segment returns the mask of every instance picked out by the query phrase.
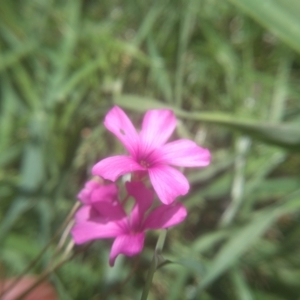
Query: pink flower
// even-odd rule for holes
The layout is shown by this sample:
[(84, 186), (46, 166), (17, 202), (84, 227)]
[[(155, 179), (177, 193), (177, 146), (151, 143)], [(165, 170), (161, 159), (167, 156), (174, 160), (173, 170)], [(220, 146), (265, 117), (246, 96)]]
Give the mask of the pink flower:
[(100, 199), (105, 200), (103, 199), (108, 199), (108, 202), (109, 201), (117, 195), (118, 191), (117, 186), (113, 184), (104, 185), (104, 182), (99, 178), (95, 179), (93, 179), (86, 182), (84, 188), (78, 193), (77, 198), (84, 204), (90, 204), (99, 200)]
[(121, 175), (132, 172), (141, 171), (147, 171), (154, 189), (160, 200), (165, 204), (171, 204), (177, 196), (186, 194), (189, 189), (189, 184), (186, 177), (176, 169), (168, 165), (187, 167), (202, 167), (207, 166), (210, 162), (210, 152), (206, 149), (200, 147), (192, 141), (184, 139), (177, 140), (166, 144), (166, 142), (173, 132), (176, 126), (176, 119), (174, 113), (170, 110), (149, 110), (144, 117), (140, 134), (138, 134), (130, 120), (121, 108), (116, 106), (107, 113), (104, 123), (107, 129), (114, 133), (123, 144), (131, 156), (123, 155), (119, 155), (106, 158), (97, 163), (92, 170), (92, 174), (114, 181)]
[(93, 240), (107, 238), (115, 238), (110, 254), (109, 264), (113, 266), (116, 258), (119, 254), (123, 254), (127, 256), (133, 256), (141, 252), (144, 246), (145, 230), (150, 229), (158, 229), (171, 227), (183, 221), (187, 214), (185, 207), (180, 203), (175, 203), (171, 205), (161, 205), (149, 212), (151, 206), (153, 201), (153, 193), (150, 189), (146, 188), (142, 182), (126, 182), (127, 193), (135, 199), (135, 204), (130, 214), (127, 216), (122, 206), (118, 200), (117, 194), (112, 195), (104, 199), (99, 199), (93, 202), (89, 205), (85, 205), (77, 212), (75, 217), (76, 223), (72, 230), (72, 233), (75, 243), (80, 244)]

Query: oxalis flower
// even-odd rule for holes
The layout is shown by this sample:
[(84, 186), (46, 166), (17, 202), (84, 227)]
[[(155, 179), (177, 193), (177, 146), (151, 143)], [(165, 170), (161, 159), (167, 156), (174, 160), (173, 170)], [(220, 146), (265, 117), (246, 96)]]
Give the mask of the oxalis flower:
[[(183, 221), (187, 214), (185, 207), (180, 203), (174, 203), (171, 205), (161, 205), (148, 212), (152, 205), (154, 193), (141, 182), (126, 182), (127, 193), (135, 199), (135, 204), (130, 214), (127, 215), (118, 199), (117, 190), (113, 193), (107, 192), (108, 190), (113, 191), (114, 184), (105, 187), (105, 192), (100, 192), (104, 186), (98, 186), (95, 193), (90, 193), (91, 197), (89, 197), (88, 204), (80, 208), (74, 217), (76, 222), (71, 232), (74, 240), (76, 244), (81, 244), (92, 240), (108, 238), (115, 238), (110, 254), (109, 263), (113, 267), (116, 258), (119, 254), (123, 254), (127, 256), (133, 256), (141, 252), (144, 245), (145, 231), (149, 229), (158, 229), (171, 227)], [(97, 193), (100, 198), (97, 199)]]
[(149, 110), (144, 117), (140, 133), (138, 134), (132, 123), (121, 108), (116, 106), (107, 113), (104, 124), (108, 130), (112, 132), (124, 145), (130, 155), (119, 155), (106, 158), (97, 163), (92, 170), (92, 174), (114, 181), (121, 175), (128, 173), (139, 171), (143, 171), (148, 172), (151, 183), (159, 198), (165, 204), (171, 204), (177, 196), (186, 194), (189, 189), (189, 184), (186, 177), (176, 169), (168, 165), (187, 167), (202, 167), (207, 166), (210, 162), (210, 152), (206, 149), (199, 147), (195, 142), (186, 139), (182, 139), (167, 143), (166, 142), (174, 131), (176, 126), (176, 119), (174, 113), (170, 110), (165, 109), (159, 110)]

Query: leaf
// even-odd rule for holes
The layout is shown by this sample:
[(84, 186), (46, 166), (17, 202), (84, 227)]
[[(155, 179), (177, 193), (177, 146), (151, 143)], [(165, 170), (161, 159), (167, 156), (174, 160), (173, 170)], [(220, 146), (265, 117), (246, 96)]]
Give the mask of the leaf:
[(36, 192), (45, 177), (45, 169), (43, 151), (43, 139), (45, 135), (45, 125), (46, 121), (45, 116), (42, 112), (34, 114), (28, 126), (28, 130), (31, 136), (24, 150), (22, 160), (20, 175), (20, 193), (11, 204), (9, 209), (0, 225), (0, 243), (6, 234), (22, 214), (32, 206), (31, 199), (32, 193)]
[(114, 103), (123, 107), (124, 108), (129, 109), (140, 112), (145, 112), (145, 111), (150, 109), (167, 108), (173, 109), (173, 106), (165, 104), (166, 103), (161, 102), (149, 97), (142, 97), (140, 96), (127, 94), (127, 95), (116, 96), (114, 99)]
[(143, 112), (149, 109), (167, 108), (172, 109), (177, 116), (184, 119), (211, 123), (222, 126), (225, 126), (232, 129), (240, 131), (256, 138), (264, 142), (283, 147), (286, 147), (295, 150), (300, 150), (300, 126), (296, 124), (284, 123), (270, 123), (257, 120), (246, 120), (234, 115), (224, 113), (212, 112), (199, 113), (197, 112), (187, 112), (151, 99), (135, 96), (125, 95), (127, 96), (120, 96), (115, 98), (115, 103), (125, 108)]
[(0, 155), (0, 168), (2, 168), (18, 158), (22, 152), (23, 148), (23, 144), (19, 143), (21, 144), (19, 144), (12, 146), (6, 150), (1, 152)]
[(252, 295), (251, 290), (246, 281), (241, 270), (239, 269), (233, 269), (231, 273), (231, 278), (236, 291), (237, 299), (244, 300), (252, 300), (254, 299)]
[(202, 263), (201, 262), (189, 259), (181, 259), (173, 262), (181, 265), (191, 270), (192, 270), (201, 276), (205, 276), (204, 275), (206, 272), (206, 266)]
[(36, 48), (37, 45), (32, 43), (28, 43), (24, 45), (20, 45), (16, 50), (11, 50), (7, 53), (1, 55), (0, 58), (0, 72), (1, 72), (6, 69), (23, 59), (25, 57), (32, 53), (37, 47)]
[(217, 255), (213, 260), (208, 272), (206, 274), (202, 279), (200, 285), (200, 289), (207, 287), (210, 283), (223, 273), (237, 261), (266, 231), (277, 219), (279, 217), (290, 212), (293, 212), (300, 209), (300, 201), (299, 190), (292, 198), (288, 199), (282, 204), (279, 206), (272, 207), (260, 212), (253, 218), (251, 222), (236, 232), (221, 249)]
[(228, 0), (232, 3), (245, 12), (251, 16), (262, 25), (269, 30), (287, 44), (295, 50), (300, 52), (300, 4), (298, 0), (268, 0), (264, 1), (258, 0)]
[(148, 51), (151, 58), (151, 75), (152, 79), (156, 84), (158, 88), (164, 96), (164, 97), (169, 103), (172, 102), (173, 97), (172, 92), (172, 87), (169, 74), (168, 74), (163, 58), (158, 51), (157, 47), (153, 40), (154, 39), (148, 38), (147, 44), (148, 46)]
[(203, 253), (203, 252), (207, 251), (213, 247), (215, 247), (216, 244), (219, 243), (229, 236), (229, 233), (231, 232), (224, 230), (218, 230), (220, 231), (212, 232), (200, 237), (201, 238), (196, 239), (192, 246), (193, 252)]
[(21, 196), (17, 198), (16, 198), (5, 215), (5, 216), (1, 222), (0, 231), (0, 244), (1, 244), (6, 235), (19, 217), (33, 204), (29, 202), (27, 198)]
[(60, 100), (60, 91), (67, 93), (70, 88), (76, 83), (79, 77), (90, 71), (85, 69), (75, 77), (72, 77), (72, 81), (68, 81), (65, 90), (62, 88), (63, 84), (66, 80), (70, 63), (72, 60), (73, 52), (74, 52), (78, 37), (78, 33), (80, 25), (80, 21), (81, 5), (80, 1), (76, 0), (71, 2), (66, 2), (66, 6), (63, 8), (66, 10), (67, 14), (68, 23), (65, 24), (64, 33), (64, 37), (61, 41), (57, 57), (54, 61), (54, 70), (49, 79), (49, 87), (46, 96), (44, 100), (48, 108), (52, 109), (57, 101)]
[[(197, 273), (201, 278), (200, 284), (198, 287), (198, 293), (206, 287), (236, 263), (244, 253), (250, 249), (268, 229), (279, 217), (289, 213), (292, 213), (300, 209), (300, 189), (297, 192), (283, 200), (280, 205), (274, 205), (270, 208), (260, 211), (253, 217), (251, 221), (240, 229), (234, 230), (231, 234), (231, 236), (218, 252), (216, 256), (212, 259), (210, 264), (204, 263), (198, 260), (188, 258), (177, 260), (172, 259), (173, 263), (177, 263), (182, 265)], [(210, 246), (219, 240), (223, 239), (229, 233), (225, 231), (209, 235), (201, 242), (201, 238), (193, 248), (190, 255), (193, 256), (195, 250), (202, 250), (207, 248), (206, 245)]]

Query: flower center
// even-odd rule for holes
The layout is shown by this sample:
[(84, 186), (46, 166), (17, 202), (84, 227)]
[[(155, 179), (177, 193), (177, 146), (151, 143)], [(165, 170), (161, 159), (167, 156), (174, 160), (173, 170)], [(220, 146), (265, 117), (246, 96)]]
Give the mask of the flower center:
[(143, 160), (141, 160), (140, 163), (141, 166), (145, 168), (149, 168), (150, 166), (150, 165), (147, 161)]

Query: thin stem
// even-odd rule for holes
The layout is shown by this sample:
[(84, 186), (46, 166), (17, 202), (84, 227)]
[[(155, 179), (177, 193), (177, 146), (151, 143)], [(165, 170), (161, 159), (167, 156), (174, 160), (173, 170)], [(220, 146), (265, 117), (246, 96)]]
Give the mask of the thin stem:
[(165, 230), (162, 230), (159, 236), (156, 246), (155, 251), (159, 253), (160, 254), (163, 248), (165, 242), (167, 231), (167, 229), (163, 229)]
[(53, 272), (58, 269), (65, 263), (70, 260), (73, 256), (73, 255), (65, 257), (60, 261), (54, 267), (46, 269), (46, 271), (40, 276), (38, 280), (19, 296), (16, 300), (21, 300), (23, 299), (29, 294), (40, 284)]
[(129, 198), (130, 196), (128, 193), (123, 200), (121, 202), (122, 206), (124, 206)]
[(80, 253), (83, 252), (90, 247), (91, 243), (88, 244), (79, 251), (71, 253), (72, 250), (74, 245), (73, 241), (71, 241), (67, 246), (60, 261), (54, 266), (52, 267), (50, 262), (46, 269), (35, 283), (34, 283), (17, 298), (15, 299), (17, 300), (21, 300), (25, 298), (32, 291), (46, 279), (49, 275), (57, 270), (67, 262)]
[(73, 216), (80, 205), (80, 202), (76, 202), (70, 212), (67, 216), (63, 223), (50, 240), (42, 249), (35, 259), (31, 262), (29, 264), (23, 271), (4, 291), (0, 293), (0, 298), (2, 297), (18, 284), (25, 274), (27, 274), (30, 269), (35, 266), (37, 262), (38, 262), (45, 252), (53, 242), (61, 233), (67, 226)]
[(111, 287), (108, 291), (103, 294), (101, 294), (101, 298), (95, 298), (95, 300), (97, 299), (102, 300), (107, 299), (109, 295), (113, 292), (119, 292), (124, 285), (130, 280), (135, 273), (138, 267), (139, 263), (139, 257), (138, 255), (135, 259), (131, 270), (123, 281)]
[(74, 220), (75, 219), (71, 220), (70, 221), (65, 228), (65, 230), (64, 230), (62, 235), (59, 241), (55, 250), (54, 255), (58, 253), (61, 250), (65, 243), (75, 222)]
[(163, 248), (167, 232), (167, 230), (162, 230), (159, 236), (154, 252), (152, 260), (149, 271), (148, 272), (145, 286), (144, 287), (141, 297), (141, 300), (147, 300), (148, 295), (151, 287), (154, 275), (155, 272), (159, 264), (161, 256), (161, 252)]

